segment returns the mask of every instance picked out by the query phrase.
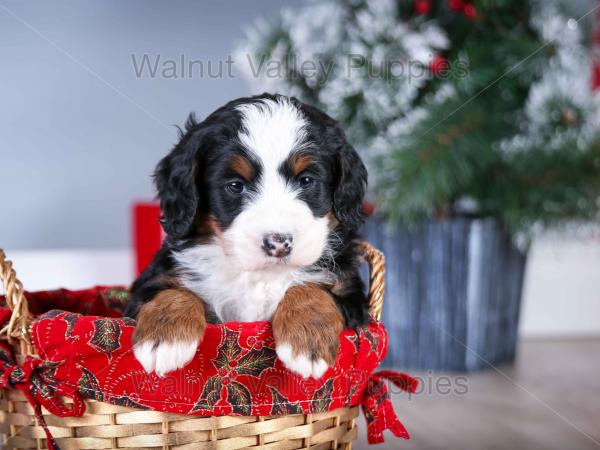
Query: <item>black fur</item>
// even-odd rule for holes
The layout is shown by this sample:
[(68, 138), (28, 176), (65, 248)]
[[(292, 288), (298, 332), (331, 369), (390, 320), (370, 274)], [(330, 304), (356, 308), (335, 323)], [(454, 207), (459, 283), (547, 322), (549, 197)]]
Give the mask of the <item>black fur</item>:
[[(229, 167), (230, 155), (240, 153), (252, 159), (236, 138), (242, 126), (242, 116), (235, 108), (241, 104), (259, 102), (265, 99), (275, 100), (280, 96), (265, 94), (259, 96), (237, 99), (217, 110), (199, 124), (191, 115), (181, 133), (180, 141), (168, 155), (160, 161), (155, 173), (155, 181), (163, 215), (161, 223), (168, 236), (151, 264), (131, 287), (132, 296), (124, 314), (135, 318), (140, 306), (151, 299), (161, 290), (178, 287), (172, 252), (194, 245), (200, 245), (210, 233), (202, 225), (210, 216), (216, 219), (221, 229), (226, 229), (244, 207), (240, 196), (228, 195), (223, 186), (237, 176)], [(348, 143), (342, 130), (334, 120), (319, 110), (292, 98), (291, 102), (302, 112), (309, 124), (308, 129), (309, 152), (314, 162), (306, 172), (316, 180), (314, 185), (301, 194), (301, 198), (309, 206), (315, 217), (322, 217), (331, 212), (338, 221), (333, 231), (337, 237), (333, 258), (323, 258), (315, 264), (315, 269), (326, 268), (335, 273), (339, 283), (329, 288), (345, 318), (347, 326), (357, 326), (368, 321), (367, 300), (358, 272), (358, 259), (354, 243), (363, 220), (362, 203), (367, 181), (366, 169), (354, 148)], [(291, 183), (298, 183), (289, 166), (284, 164), (279, 171)], [(255, 172), (260, 173), (260, 164), (253, 164)], [(251, 181), (246, 188), (251, 190), (256, 188)]]

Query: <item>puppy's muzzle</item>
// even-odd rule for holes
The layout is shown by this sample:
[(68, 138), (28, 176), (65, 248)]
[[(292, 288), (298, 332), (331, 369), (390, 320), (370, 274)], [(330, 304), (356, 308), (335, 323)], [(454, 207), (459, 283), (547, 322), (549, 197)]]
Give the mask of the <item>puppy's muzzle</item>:
[(283, 233), (270, 233), (263, 236), (263, 243), (262, 247), (265, 253), (269, 256), (280, 258), (286, 257), (291, 253), (293, 246), (293, 238), (291, 234)]

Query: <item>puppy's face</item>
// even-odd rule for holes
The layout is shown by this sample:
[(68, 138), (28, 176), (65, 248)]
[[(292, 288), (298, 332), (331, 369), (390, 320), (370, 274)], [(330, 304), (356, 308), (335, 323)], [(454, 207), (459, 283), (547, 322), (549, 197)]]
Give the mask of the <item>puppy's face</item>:
[(218, 244), (231, 259), (231, 264), (242, 270), (257, 270), (274, 265), (297, 267), (311, 266), (321, 258), (332, 257), (340, 231), (353, 232), (360, 225), (362, 200), (366, 181), (365, 169), (355, 151), (346, 142), (342, 132), (332, 119), (322, 113), (295, 100), (280, 96), (262, 96), (234, 101), (214, 113), (200, 124), (188, 123), (187, 132), (173, 151), (158, 166), (156, 177), (164, 218), (163, 224), (169, 236), (178, 239), (207, 239)]

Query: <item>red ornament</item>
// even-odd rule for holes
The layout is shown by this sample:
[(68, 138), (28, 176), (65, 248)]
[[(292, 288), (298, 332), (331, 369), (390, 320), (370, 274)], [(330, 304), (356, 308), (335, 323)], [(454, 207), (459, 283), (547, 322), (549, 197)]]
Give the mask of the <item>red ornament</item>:
[(593, 23), (593, 42), (591, 52), (592, 57), (593, 61), (592, 68), (592, 89), (597, 92), (600, 91), (600, 10), (595, 15)]
[(448, 3), (449, 8), (454, 11), (459, 11), (463, 10), (464, 5), (464, 1), (462, 0), (449, 0)]
[(477, 12), (474, 6), (474, 5), (469, 3), (465, 5), (463, 9), (463, 14), (464, 12), (465, 16), (471, 20), (475, 20), (477, 16)]
[(448, 68), (448, 63), (446, 58), (440, 55), (435, 55), (431, 62), (429, 66), (430, 71), (434, 76), (443, 75)]
[(375, 213), (376, 209), (376, 205), (373, 203), (367, 200), (366, 199), (363, 203), (362, 208), (364, 214), (368, 217), (372, 216)]
[(592, 72), (592, 88), (597, 91), (600, 87), (600, 63), (596, 63), (593, 65)]
[(416, 0), (415, 3), (415, 9), (418, 14), (423, 15), (429, 14), (429, 13), (431, 9), (431, 4), (430, 0)]

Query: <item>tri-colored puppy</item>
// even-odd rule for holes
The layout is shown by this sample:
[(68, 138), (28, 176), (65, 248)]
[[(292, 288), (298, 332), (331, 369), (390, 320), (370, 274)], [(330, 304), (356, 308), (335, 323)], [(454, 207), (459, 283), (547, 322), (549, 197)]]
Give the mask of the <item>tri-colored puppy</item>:
[(336, 122), (324, 113), (293, 98), (264, 94), (231, 101), (199, 123), (191, 115), (176, 147), (157, 165), (155, 179), (163, 215), (162, 222), (167, 238), (151, 264), (132, 286), (132, 298), (124, 314), (138, 319), (134, 340), (134, 354), (148, 372), (155, 371), (160, 376), (183, 366), (193, 358), (207, 323), (272, 320), (277, 355), (289, 369), (305, 377), (320, 377), (334, 362), (338, 352), (340, 331), (345, 327), (363, 324), (368, 320), (367, 299), (358, 272), (358, 259), (353, 243), (363, 219), (361, 206), (367, 179), (365, 166)]

